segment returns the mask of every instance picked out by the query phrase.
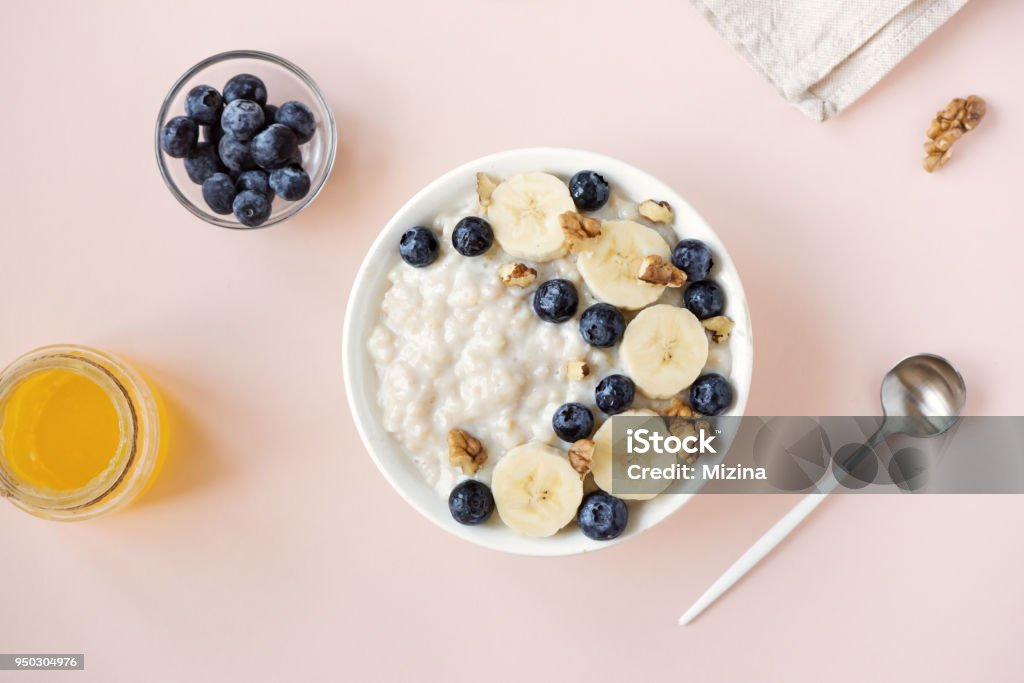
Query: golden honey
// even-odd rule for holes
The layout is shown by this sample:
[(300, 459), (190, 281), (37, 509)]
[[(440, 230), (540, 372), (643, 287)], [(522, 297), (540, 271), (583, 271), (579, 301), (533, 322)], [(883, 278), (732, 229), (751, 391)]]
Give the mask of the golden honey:
[(149, 387), (134, 370), (114, 357), (84, 347), (66, 346), (40, 349), (18, 359), (0, 374), (0, 492), (24, 510), (49, 519), (83, 519), (104, 514), (127, 504), (149, 487), (161, 467), (166, 440), (161, 433), (161, 412)]
[(115, 458), (121, 434), (117, 412), (113, 402), (101, 386), (88, 377), (71, 370), (52, 369), (38, 372), (30, 376), (14, 388), (6, 404), (2, 425), (3, 453), (7, 467), (16, 479), (32, 487), (61, 491), (81, 489), (105, 472)]

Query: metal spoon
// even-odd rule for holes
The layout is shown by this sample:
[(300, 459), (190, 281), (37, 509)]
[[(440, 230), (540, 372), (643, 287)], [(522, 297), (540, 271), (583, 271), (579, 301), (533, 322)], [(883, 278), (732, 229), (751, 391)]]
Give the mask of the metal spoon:
[[(952, 427), (959, 418), (966, 400), (966, 388), (962, 377), (945, 358), (930, 354), (920, 354), (903, 359), (885, 375), (881, 388), (881, 399), (884, 415), (883, 423), (864, 445), (840, 464), (847, 474), (881, 443), (898, 433), (920, 438), (937, 436)], [(846, 474), (841, 471), (838, 479), (833, 472), (818, 488), (822, 492), (807, 495), (760, 538), (709, 588), (679, 620), (680, 625), (688, 624), (740, 579), (773, 549), (835, 489)]]

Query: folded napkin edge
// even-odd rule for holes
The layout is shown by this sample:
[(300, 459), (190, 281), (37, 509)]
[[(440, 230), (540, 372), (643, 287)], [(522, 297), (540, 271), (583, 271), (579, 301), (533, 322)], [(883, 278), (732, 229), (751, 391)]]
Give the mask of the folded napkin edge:
[(821, 78), (813, 83), (801, 82), (802, 72), (777, 73), (757, 50), (773, 43), (759, 40), (750, 46), (731, 23), (721, 18), (705, 0), (690, 0), (692, 4), (705, 18), (776, 90), (782, 97), (813, 120), (820, 122), (829, 120), (858, 99), (874, 86), (902, 60), (963, 6), (968, 0), (917, 0), (907, 3), (896, 16), (843, 57)]

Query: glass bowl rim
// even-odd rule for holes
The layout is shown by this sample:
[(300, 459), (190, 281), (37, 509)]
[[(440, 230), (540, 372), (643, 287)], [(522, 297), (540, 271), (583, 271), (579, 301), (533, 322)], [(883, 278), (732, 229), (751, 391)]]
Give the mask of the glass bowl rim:
[[(165, 96), (157, 116), (154, 139), (154, 147), (159, 170), (166, 186), (181, 205), (198, 218), (213, 225), (234, 230), (247, 231), (271, 227), (301, 213), (319, 195), (331, 174), (336, 157), (337, 137), (336, 125), (333, 112), (320, 88), (306, 72), (288, 60), (271, 53), (255, 50), (232, 50), (215, 54), (202, 60), (191, 67), (178, 77)], [(168, 115), (171, 103), (189, 80), (208, 67), (235, 59), (254, 59), (266, 61), (280, 66), (303, 82), (313, 93), (320, 109), (326, 113), (328, 128), (328, 153), (324, 163), (325, 170), (321, 179), (300, 202), (293, 204), (294, 208), (258, 226), (250, 227), (207, 212), (187, 198), (170, 175), (165, 156), (160, 146), (160, 134), (163, 122)]]

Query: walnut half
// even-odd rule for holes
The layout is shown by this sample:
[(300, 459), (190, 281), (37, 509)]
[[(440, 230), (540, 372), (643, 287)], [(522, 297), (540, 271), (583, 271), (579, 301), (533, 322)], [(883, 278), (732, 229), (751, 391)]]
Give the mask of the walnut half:
[(466, 475), (474, 475), (487, 460), (487, 453), (480, 441), (461, 429), (456, 428), (449, 431), (447, 435), (447, 441), (449, 449), (449, 461), (452, 466), (461, 468)]
[(590, 471), (595, 445), (594, 441), (590, 439), (582, 439), (573, 443), (568, 452), (569, 461), (574, 470), (578, 472), (582, 478)]
[(668, 287), (681, 287), (686, 281), (687, 277), (685, 273), (671, 263), (667, 263), (658, 255), (649, 255), (643, 259), (638, 277), (642, 282), (664, 285)]
[(978, 126), (987, 111), (987, 105), (983, 99), (975, 95), (964, 98), (955, 98), (948, 103), (945, 109), (938, 111), (925, 134), (929, 139), (924, 146), (926, 156), (922, 163), (924, 170), (930, 173), (944, 166), (952, 156), (952, 146), (966, 134)]

